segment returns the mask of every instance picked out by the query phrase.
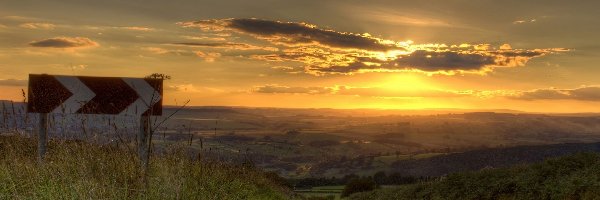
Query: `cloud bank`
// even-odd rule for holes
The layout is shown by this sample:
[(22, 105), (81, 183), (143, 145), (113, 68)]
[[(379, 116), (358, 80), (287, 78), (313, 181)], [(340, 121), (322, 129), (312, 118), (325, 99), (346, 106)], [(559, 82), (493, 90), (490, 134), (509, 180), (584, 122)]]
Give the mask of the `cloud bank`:
[(466, 94), (458, 91), (442, 90), (429, 89), (425, 90), (396, 90), (378, 87), (357, 87), (338, 85), (331, 87), (320, 87), (314, 86), (308, 87), (290, 86), (286, 86), (274, 84), (267, 84), (269, 85), (256, 86), (250, 91), (254, 93), (277, 94), (297, 94), (320, 95), (345, 95), (367, 97), (399, 98), (409, 98), (432, 97), (452, 97), (465, 96)]
[(58, 48), (79, 48), (96, 47), (100, 45), (88, 38), (82, 37), (56, 37), (54, 38), (44, 39), (42, 40), (30, 42), (29, 45), (35, 47)]
[(573, 89), (558, 89), (554, 88), (544, 89), (538, 89), (530, 91), (523, 92), (514, 98), (526, 100), (571, 100), (594, 101), (600, 101), (600, 86), (585, 86)]
[(348, 95), (366, 97), (397, 98), (437, 98), (464, 97), (468, 96), (486, 99), (499, 97), (520, 100), (566, 100), (589, 101), (600, 101), (600, 86), (587, 86), (571, 89), (558, 89), (554, 88), (529, 90), (530, 91), (520, 90), (456, 90), (434, 89), (419, 89), (412, 90), (408, 89), (398, 90), (388, 88), (374, 87), (358, 87), (339, 85), (331, 87), (326, 87), (310, 86), (306, 87), (298, 86), (286, 86), (274, 84), (266, 84), (268, 85), (256, 86), (249, 91), (255, 93), (278, 94), (295, 94), (318, 95)]
[(290, 45), (305, 44), (318, 44), (331, 47), (346, 48), (363, 49), (377, 51), (384, 51), (401, 48), (393, 44), (385, 43), (382, 39), (376, 38), (366, 35), (333, 31), (334, 30), (321, 29), (314, 25), (306, 23), (285, 22), (257, 19), (253, 18), (247, 19), (239, 19), (231, 18), (229, 19), (222, 19), (202, 20), (190, 22), (180, 22), (179, 25), (186, 27), (197, 27), (203, 30), (214, 31), (232, 31), (240, 33), (250, 34), (256, 37), (277, 43)]
[(23, 28), (32, 29), (52, 30), (53, 29), (57, 26), (56, 25), (49, 23), (24, 23), (19, 25), (19, 27)]
[[(248, 58), (273, 62), (279, 62), (300, 63), (304, 68), (306, 73), (317, 75), (336, 74), (347, 74), (388, 71), (415, 71), (427, 73), (453, 74), (462, 73), (485, 73), (493, 70), (498, 67), (512, 67), (525, 66), (527, 62), (533, 58), (569, 50), (562, 48), (536, 49), (513, 49), (509, 44), (504, 44), (496, 48), (489, 44), (462, 44), (456, 45), (434, 44), (414, 44), (410, 41), (392, 41), (374, 37), (367, 33), (362, 34), (343, 32), (320, 28), (315, 25), (302, 22), (286, 22), (251, 18), (245, 19), (230, 18), (228, 19), (211, 19), (177, 23), (183, 27), (197, 28), (205, 32), (235, 34), (249, 36), (259, 42), (267, 42), (277, 47), (278, 51), (274, 49), (272, 54), (257, 54), (248, 56)], [(190, 43), (177, 43), (181, 45), (193, 45)]]

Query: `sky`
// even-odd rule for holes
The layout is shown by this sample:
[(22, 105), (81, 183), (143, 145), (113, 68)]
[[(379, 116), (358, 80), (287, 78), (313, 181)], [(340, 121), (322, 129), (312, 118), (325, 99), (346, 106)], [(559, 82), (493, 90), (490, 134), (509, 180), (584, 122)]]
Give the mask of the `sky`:
[(143, 77), (152, 73), (168, 74), (173, 78), (165, 82), (164, 103), (168, 105), (180, 105), (188, 100), (193, 106), (248, 106), (252, 107), (417, 109), (453, 108), (462, 109), (508, 109), (532, 112), (600, 112), (600, 39), (599, 1), (511, 0), (503, 1), (481, 0), (381, 1), (339, 1), (317, 0), (291, 1), (258, 0), (214, 1), (182, 0), (169, 1), (147, 0), (116, 1), (64, 0), (58, 1), (20, 0), (16, 1), (0, 1), (0, 99), (23, 101), (22, 88), (26, 92), (28, 74), (49, 74), (82, 76)]

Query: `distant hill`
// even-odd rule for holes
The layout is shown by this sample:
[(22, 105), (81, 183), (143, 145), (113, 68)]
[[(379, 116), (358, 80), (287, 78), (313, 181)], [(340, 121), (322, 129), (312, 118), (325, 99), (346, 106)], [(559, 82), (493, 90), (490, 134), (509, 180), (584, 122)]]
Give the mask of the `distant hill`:
[[(522, 111), (506, 109), (463, 109), (447, 108), (425, 109), (362, 109), (364, 108), (351, 109), (315, 108), (286, 108), (264, 107), (254, 107), (232, 106), (187, 106), (186, 110), (202, 111), (209, 112), (231, 112), (258, 113), (269, 115), (321, 115), (342, 116), (346, 115), (361, 116), (374, 116), (397, 115), (424, 115), (447, 114), (453, 113), (454, 114), (459, 114), (476, 112), (499, 113), (511, 113), (515, 114), (522, 113), (527, 113)], [(170, 106), (165, 106), (165, 109), (172, 110), (178, 109), (178, 106), (168, 105)]]
[(550, 159), (537, 164), (498, 169), (486, 169), (474, 172), (452, 174), (441, 179), (409, 185), (391, 189), (381, 189), (352, 195), (349, 199), (376, 199), (380, 200), (391, 199), (464, 199), (468, 200), (503, 199), (600, 199), (600, 153), (579, 153), (572, 155)]
[[(355, 116), (375, 116), (398, 115), (429, 115), (452, 114), (479, 113), (486, 113), (490, 114), (497, 113), (524, 114), (543, 114), (557, 116), (600, 116), (600, 113), (546, 113), (530, 112), (508, 109), (471, 109), (449, 108), (436, 108), (414, 109), (369, 109), (365, 108), (347, 109), (321, 108), (286, 108), (264, 107), (225, 106), (187, 106), (181, 111), (200, 113), (236, 113), (240, 112), (250, 114), (281, 115), (305, 115), (344, 116), (348, 115)], [(2, 110), (2, 104), (10, 107), (12, 103), (17, 107), (25, 107), (25, 103), (21, 101), (0, 100), (0, 110)], [(170, 113), (180, 108), (180, 105), (164, 105), (164, 110), (166, 113)]]
[[(369, 109), (365, 108), (347, 109), (321, 108), (287, 108), (265, 107), (224, 106), (187, 106), (186, 109), (210, 112), (238, 112), (260, 114), (265, 114), (270, 116), (277, 115), (305, 115), (312, 116), (316, 115), (329, 116), (364, 116), (362, 117), (375, 116), (402, 115), (432, 115), (455, 114), (475, 113), (494, 114), (500, 114), (504, 113), (509, 114), (541, 114), (553, 116), (579, 116), (583, 117), (592, 116), (600, 116), (600, 113), (552, 113), (530, 112), (508, 109), (472, 109), (450, 108), (436, 108), (414, 109)], [(164, 109), (171, 110), (179, 109), (179, 106), (169, 105), (165, 105)]]
[(529, 146), (522, 146), (503, 148), (495, 148), (463, 152), (437, 156), (429, 158), (413, 160), (401, 160), (394, 162), (391, 166), (394, 172), (399, 172), (400, 174), (414, 176), (440, 176), (452, 173), (479, 170), (485, 168), (494, 168), (511, 166), (521, 164), (539, 162), (551, 157), (555, 157), (580, 152), (600, 152), (600, 143), (574, 143), (570, 144), (562, 144)]

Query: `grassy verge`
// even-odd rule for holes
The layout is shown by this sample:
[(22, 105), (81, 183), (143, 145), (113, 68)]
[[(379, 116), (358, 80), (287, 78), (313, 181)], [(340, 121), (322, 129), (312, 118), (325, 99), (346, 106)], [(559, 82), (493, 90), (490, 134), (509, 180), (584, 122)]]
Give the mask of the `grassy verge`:
[(153, 157), (148, 174), (147, 183), (143, 181), (137, 158), (125, 149), (108, 146), (100, 146), (81, 142), (65, 141), (50, 141), (48, 152), (44, 164), (38, 164), (36, 160), (36, 141), (18, 136), (0, 136), (0, 199), (14, 198), (19, 199), (289, 199), (294, 198), (293, 193), (288, 189), (278, 184), (263, 173), (254, 169), (228, 165), (220, 163), (204, 163), (187, 159), (184, 152), (175, 148), (168, 151), (166, 155)]

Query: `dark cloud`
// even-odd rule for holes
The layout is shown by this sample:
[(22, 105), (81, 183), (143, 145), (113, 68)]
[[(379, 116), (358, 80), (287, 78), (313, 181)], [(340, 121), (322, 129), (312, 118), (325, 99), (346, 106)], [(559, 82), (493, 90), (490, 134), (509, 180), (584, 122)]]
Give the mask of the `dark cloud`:
[(466, 54), (468, 53), (450, 52), (430, 52), (422, 50), (418, 50), (407, 56), (396, 59), (393, 63), (398, 65), (393, 66), (404, 67), (408, 67), (425, 71), (439, 71), (462, 70), (479, 70), (485, 66), (494, 64), (495, 57), (491, 55), (485, 55), (476, 53)]
[[(467, 51), (463, 52), (457, 51), (441, 51), (441, 52), (421, 50), (417, 50), (407, 55), (401, 56), (392, 60), (382, 60), (369, 57), (360, 56), (356, 56), (353, 62), (340, 65), (314, 65), (307, 67), (308, 70), (319, 73), (338, 73), (345, 74), (357, 72), (361, 70), (417, 70), (425, 72), (433, 72), (474, 71), (480, 71), (487, 67), (506, 67), (523, 66), (532, 58), (541, 56), (549, 52), (539, 51), (524, 51), (514, 52), (504, 51), (500, 52), (488, 51)], [(282, 58), (289, 58), (289, 56), (282, 56)]]
[(307, 67), (306, 70), (309, 72), (323, 73), (344, 74), (348, 74), (360, 71), (361, 70), (372, 70), (378, 68), (382, 68), (378, 66), (370, 66), (362, 62), (354, 62), (347, 65), (342, 65), (320, 66), (315, 66), (315, 65)]
[(5, 80), (0, 80), (0, 86), (26, 86), (27, 84), (27, 80), (9, 79), (3, 79)]
[(375, 51), (385, 51), (397, 49), (404, 49), (394, 44), (389, 44), (383, 43), (381, 39), (372, 37), (368, 35), (364, 35), (352, 33), (338, 32), (331, 30), (320, 29), (314, 25), (303, 23), (274, 21), (251, 18), (249, 19), (231, 19), (203, 20), (191, 22), (184, 22), (178, 24), (188, 27), (199, 27), (205, 29), (220, 31), (227, 30), (232, 30), (243, 33), (251, 34), (261, 38), (281, 43), (294, 44), (307, 44), (316, 43), (331, 47), (361, 49)]
[(582, 87), (574, 89), (538, 89), (536, 90), (523, 92), (516, 96), (515, 98), (526, 100), (572, 100), (595, 101), (600, 101), (600, 86), (588, 86), (586, 87)]
[(82, 37), (54, 37), (56, 38), (52, 38), (36, 41), (29, 43), (30, 46), (37, 47), (63, 48), (74, 48), (91, 47), (100, 46), (95, 42), (88, 38)]
[(504, 56), (509, 57), (533, 57), (545, 55), (543, 54), (548, 52), (541, 51), (537, 50), (539, 51), (531, 50), (533, 51), (520, 51), (518, 50), (514, 51), (510, 51), (506, 50), (508, 51), (501, 51), (491, 52), (492, 54)]
[[(284, 62), (289, 61), (302, 63), (306, 73), (315, 75), (334, 74), (349, 74), (366, 72), (389, 71), (414, 71), (428, 73), (452, 74), (469, 73), (484, 73), (492, 71), (497, 67), (510, 67), (525, 66), (527, 62), (533, 58), (557, 52), (569, 51), (566, 49), (557, 48), (547, 49), (514, 49), (508, 44), (504, 44), (498, 47), (493, 47), (489, 44), (463, 44), (457, 45), (435, 44), (412, 44), (412, 42), (400, 42), (388, 41), (365, 34), (348, 33), (331, 30), (321, 29), (314, 25), (303, 23), (274, 21), (258, 19), (232, 19), (213, 19), (178, 23), (185, 27), (196, 27), (205, 31), (242, 33), (253, 36), (257, 39), (269, 41), (282, 49), (276, 53), (272, 54), (249, 55), (248, 58), (273, 62)], [(181, 45), (216, 47), (243, 48), (243, 46), (237, 47), (236, 43), (177, 43)]]

